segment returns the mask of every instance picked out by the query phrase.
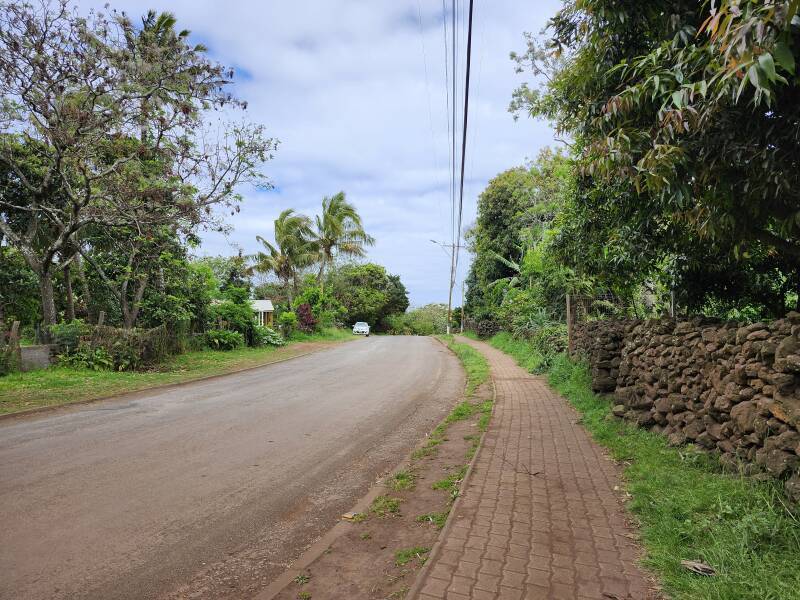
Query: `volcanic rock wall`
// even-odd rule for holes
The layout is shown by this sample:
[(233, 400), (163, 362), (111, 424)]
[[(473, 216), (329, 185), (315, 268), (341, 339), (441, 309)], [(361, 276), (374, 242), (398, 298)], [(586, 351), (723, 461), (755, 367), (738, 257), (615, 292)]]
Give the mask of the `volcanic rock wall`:
[(616, 402), (614, 414), (668, 436), (672, 444), (691, 442), (706, 449), (720, 451), (722, 462), (732, 468), (744, 467), (748, 472), (763, 472), (783, 481), (788, 496), (800, 502), (800, 313), (791, 313), (785, 318), (769, 323), (739, 324), (697, 319), (689, 321), (660, 320), (640, 321), (598, 321), (576, 324), (574, 338), (575, 352), (589, 360), (596, 391), (613, 392)]

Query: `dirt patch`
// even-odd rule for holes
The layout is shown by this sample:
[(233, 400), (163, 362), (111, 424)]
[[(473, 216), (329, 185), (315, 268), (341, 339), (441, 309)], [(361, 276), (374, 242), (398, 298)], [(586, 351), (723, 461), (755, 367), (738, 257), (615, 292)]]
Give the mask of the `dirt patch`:
[(426, 437), (398, 469), (384, 477), (372, 493), (375, 497), (367, 510), (343, 518), (347, 528), (343, 534), (336, 537), (317, 559), (301, 571), (296, 571), (293, 581), (274, 597), (280, 600), (315, 599), (335, 600), (370, 599), (399, 599), (405, 597), (438, 537), (461, 486), (463, 477), (481, 438), (491, 406), (491, 384), (485, 384), (470, 398), (455, 408), (449, 417)]

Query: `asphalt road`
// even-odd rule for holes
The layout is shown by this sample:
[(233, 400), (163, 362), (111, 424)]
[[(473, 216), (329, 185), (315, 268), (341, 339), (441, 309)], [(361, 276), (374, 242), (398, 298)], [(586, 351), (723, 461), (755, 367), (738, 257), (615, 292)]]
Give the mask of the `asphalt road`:
[(379, 475), (400, 462), (419, 439), (436, 424), (456, 401), (463, 387), (463, 375), (456, 359), (434, 339), (419, 337), (372, 337), (296, 359), (222, 378), (75, 407), (69, 410), (0, 422), (0, 598), (18, 600), (48, 598), (246, 598), (265, 586), (362, 496)]

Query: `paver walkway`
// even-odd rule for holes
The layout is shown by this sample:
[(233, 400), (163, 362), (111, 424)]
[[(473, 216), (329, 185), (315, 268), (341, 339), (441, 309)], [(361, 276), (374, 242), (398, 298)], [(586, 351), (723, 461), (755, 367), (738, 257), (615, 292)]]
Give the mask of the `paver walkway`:
[(619, 482), (619, 470), (577, 421), (578, 414), (540, 378), (531, 375), (517, 365), (512, 358), (484, 343), (461, 339), (483, 353), (489, 362), (497, 393), (495, 413), (466, 490), (454, 514), (454, 520), (425, 575), (417, 598), (421, 600), (510, 599), (638, 599), (654, 597), (644, 573), (635, 565), (639, 555), (621, 503), (613, 489)]

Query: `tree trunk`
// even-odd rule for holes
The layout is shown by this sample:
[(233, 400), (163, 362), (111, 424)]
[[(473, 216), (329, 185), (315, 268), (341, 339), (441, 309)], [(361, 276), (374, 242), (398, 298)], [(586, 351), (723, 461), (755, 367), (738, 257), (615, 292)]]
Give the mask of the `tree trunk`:
[(53, 283), (50, 270), (48, 269), (39, 274), (39, 283), (42, 306), (43, 325), (46, 327), (56, 324), (57, 317), (54, 298), (54, 292)]
[(81, 287), (82, 300), (86, 310), (87, 320), (92, 321), (96, 321), (93, 317), (91, 301), (91, 297), (89, 285), (84, 266), (80, 255), (75, 257), (75, 262)]
[(72, 287), (71, 270), (70, 265), (68, 264), (63, 267), (63, 274), (66, 299), (65, 300), (65, 320), (70, 322), (75, 320), (75, 308), (73, 291)]
[(139, 312), (142, 298), (147, 285), (148, 277), (145, 276), (138, 280), (134, 296), (133, 301), (129, 303), (127, 297), (127, 285), (123, 290), (121, 297), (121, 306), (123, 317), (123, 325), (125, 329), (132, 329), (135, 325)]

